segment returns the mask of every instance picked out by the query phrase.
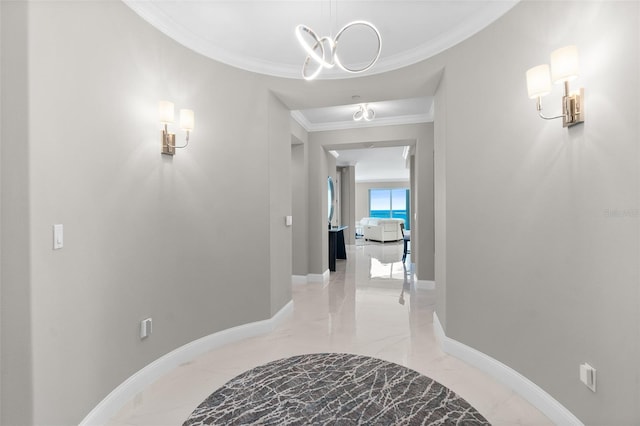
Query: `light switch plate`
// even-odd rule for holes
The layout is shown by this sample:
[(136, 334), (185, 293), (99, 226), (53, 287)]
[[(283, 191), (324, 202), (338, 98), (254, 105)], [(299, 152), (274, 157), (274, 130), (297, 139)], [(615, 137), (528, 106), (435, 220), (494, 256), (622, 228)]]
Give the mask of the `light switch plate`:
[(285, 225), (288, 226), (292, 226), (292, 216), (289, 215), (285, 217)]
[(142, 320), (140, 324), (140, 339), (144, 339), (148, 337), (152, 332), (152, 318), (147, 318), (143, 320)]
[(580, 365), (580, 379), (591, 391), (596, 392), (596, 369), (591, 366), (587, 363), (585, 363)]
[(63, 226), (62, 224), (57, 224), (53, 225), (53, 249), (56, 250), (63, 248), (64, 245)]

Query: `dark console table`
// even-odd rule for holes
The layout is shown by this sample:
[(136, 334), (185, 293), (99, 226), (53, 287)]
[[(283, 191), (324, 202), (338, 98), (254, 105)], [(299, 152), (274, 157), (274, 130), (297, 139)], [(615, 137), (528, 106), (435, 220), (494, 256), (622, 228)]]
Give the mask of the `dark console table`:
[(336, 259), (347, 259), (346, 253), (344, 235), (344, 230), (348, 228), (347, 226), (341, 226), (339, 227), (335, 227), (329, 228), (328, 238), (329, 244), (329, 267), (330, 271), (336, 271)]

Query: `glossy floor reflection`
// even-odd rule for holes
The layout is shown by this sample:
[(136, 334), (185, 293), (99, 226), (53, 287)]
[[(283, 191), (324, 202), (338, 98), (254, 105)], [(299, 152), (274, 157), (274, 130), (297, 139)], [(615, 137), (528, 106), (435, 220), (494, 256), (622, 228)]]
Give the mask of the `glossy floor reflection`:
[(472, 405), (494, 425), (552, 425), (545, 416), (514, 393), (478, 370), (440, 351), (435, 340), (432, 321), (435, 294), (432, 285), (416, 285), (400, 260), (402, 255), (402, 244), (389, 243), (381, 244), (358, 241), (358, 245), (347, 247), (348, 261), (337, 261), (337, 271), (333, 272), (329, 283), (297, 285), (293, 288), (294, 311), (292, 316), (270, 334), (241, 341), (209, 352), (190, 363), (181, 366), (155, 383), (127, 404), (109, 424), (113, 426), (122, 425), (180, 425), (209, 394), (235, 376), (256, 366), (278, 359), (306, 353), (329, 352), (341, 352), (372, 356), (407, 366), (436, 380), (455, 391)]

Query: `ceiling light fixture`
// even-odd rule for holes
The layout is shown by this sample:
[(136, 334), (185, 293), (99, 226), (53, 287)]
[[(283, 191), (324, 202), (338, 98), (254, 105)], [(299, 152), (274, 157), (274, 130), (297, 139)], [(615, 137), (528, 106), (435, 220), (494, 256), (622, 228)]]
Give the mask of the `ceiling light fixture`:
[[(319, 75), (323, 68), (331, 69), (336, 65), (345, 72), (354, 73), (360, 73), (369, 70), (377, 61), (381, 52), (381, 36), (377, 28), (369, 22), (361, 20), (356, 20), (347, 24), (339, 31), (334, 39), (329, 36), (325, 36), (319, 37), (312, 29), (305, 25), (298, 25), (295, 30), (296, 36), (300, 44), (308, 55), (303, 64), (302, 71), (302, 75), (305, 80), (313, 80)], [(350, 68), (344, 65), (338, 55), (337, 50), (340, 38), (346, 30), (357, 26), (361, 26), (371, 29), (374, 33), (377, 39), (377, 51), (374, 58), (365, 66), (361, 68)], [(317, 68), (312, 72), (308, 73), (308, 68), (311, 60), (315, 61)], [(305, 35), (311, 39), (311, 44), (305, 40)]]
[(359, 121), (363, 119), (366, 121), (370, 121), (374, 119), (375, 115), (375, 111), (371, 108), (370, 108), (368, 104), (360, 104), (358, 109), (353, 115), (353, 120), (355, 121)]

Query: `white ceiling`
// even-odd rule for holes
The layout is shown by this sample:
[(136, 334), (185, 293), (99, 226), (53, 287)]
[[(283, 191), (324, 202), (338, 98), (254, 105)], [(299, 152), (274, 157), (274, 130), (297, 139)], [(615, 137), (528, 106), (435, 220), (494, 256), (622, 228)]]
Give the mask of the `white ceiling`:
[[(283, 1), (253, 0), (124, 0), (136, 13), (163, 32), (184, 45), (212, 59), (254, 72), (289, 78), (301, 78), (301, 68), (306, 55), (296, 39), (294, 31), (298, 24), (308, 25), (320, 36), (335, 35), (340, 28), (354, 20), (368, 20), (378, 28), (382, 37), (382, 50), (379, 61), (367, 74), (376, 74), (400, 68), (426, 59), (456, 44), (484, 28), (514, 6), (518, 0), (293, 0)], [(356, 30), (344, 33), (339, 49), (340, 57), (345, 63), (353, 65), (368, 62), (371, 51), (372, 33)], [(339, 78), (354, 77), (335, 68), (331, 70), (324, 70), (319, 78)]]
[(338, 150), (339, 157), (336, 160), (336, 164), (340, 166), (355, 165), (355, 178), (356, 182), (377, 182), (409, 181), (410, 177), (409, 170), (406, 166), (406, 162), (403, 156), (404, 147), (376, 147), (360, 149)]
[(353, 120), (353, 115), (359, 108), (360, 103), (328, 107), (306, 109), (293, 111), (292, 116), (308, 131), (319, 131), (378, 126), (397, 124), (409, 124), (433, 121), (433, 97), (428, 96), (424, 97), (413, 98), (390, 101), (368, 102), (368, 108), (373, 109), (376, 117), (370, 121), (361, 120), (357, 121)]
[[(298, 24), (308, 25), (321, 37), (336, 34), (345, 24), (354, 20), (368, 20), (377, 27), (382, 37), (381, 55), (374, 67), (362, 74), (348, 74), (335, 67), (320, 74), (319, 79), (332, 79), (336, 84), (331, 87), (308, 84), (277, 92), (282, 101), (292, 109), (292, 115), (308, 132), (316, 131), (426, 122), (433, 121), (433, 99), (427, 88), (435, 89), (440, 76), (406, 75), (400, 80), (387, 81), (382, 73), (420, 62), (455, 45), (484, 28), (512, 8), (519, 0), (293, 0), (280, 1), (260, 0), (122, 0), (132, 9), (152, 25), (186, 47), (220, 62), (249, 71), (291, 79), (301, 79), (301, 70), (306, 54), (296, 39), (294, 31)], [(356, 180), (409, 180), (408, 170), (402, 157), (402, 147), (362, 149), (366, 144), (339, 151), (338, 164), (356, 163)], [(340, 38), (339, 52), (341, 60), (347, 65), (355, 66), (369, 61), (368, 57), (375, 48), (375, 39), (366, 31), (352, 31)], [(376, 118), (369, 122), (354, 122), (352, 117), (359, 103), (367, 100), (376, 113)], [(353, 78), (376, 74), (376, 78)]]

